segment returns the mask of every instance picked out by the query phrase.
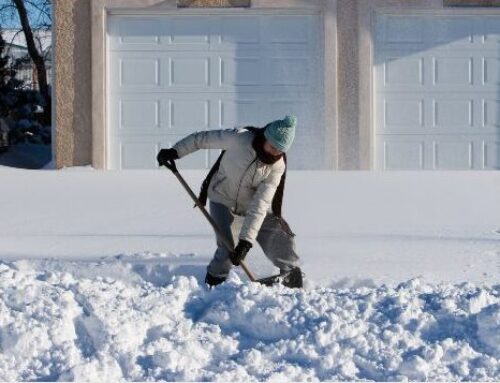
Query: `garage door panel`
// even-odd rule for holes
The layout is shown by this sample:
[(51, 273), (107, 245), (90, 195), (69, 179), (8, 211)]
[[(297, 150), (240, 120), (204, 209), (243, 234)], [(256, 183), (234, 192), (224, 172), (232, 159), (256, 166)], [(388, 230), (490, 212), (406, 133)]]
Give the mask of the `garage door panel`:
[(258, 86), (264, 83), (262, 77), (262, 61), (260, 57), (219, 57), (220, 73), (220, 86), (224, 87), (233, 86)]
[(126, 52), (121, 52), (111, 56), (108, 65), (108, 71), (109, 83), (114, 85), (110, 92), (121, 92), (129, 90), (134, 92), (141, 91), (159, 91), (164, 85), (168, 69), (160, 56), (150, 52), (146, 52), (140, 56)]
[(447, 91), (451, 92), (462, 91), (482, 90), (486, 91), (493, 90), (496, 85), (496, 79), (493, 75), (496, 65), (491, 64), (492, 68), (490, 77), (492, 86), (484, 81), (484, 55), (479, 52), (462, 52), (424, 51), (416, 52), (412, 50), (379, 50), (376, 55), (375, 80), (377, 84), (377, 91), (391, 92), (410, 91)]
[(261, 34), (260, 19), (255, 16), (240, 16), (242, 17), (222, 18), (219, 24), (221, 27), (220, 38), (218, 42), (222, 47), (230, 48), (238, 47), (242, 44), (246, 45), (246, 48), (250, 47), (251, 48), (256, 49), (261, 42)]
[(141, 52), (139, 56), (136, 52), (117, 52), (110, 56), (109, 67), (110, 83), (114, 85), (110, 92), (118, 93), (137, 92), (146, 92), (181, 91), (197, 87), (201, 91), (208, 90), (213, 82), (217, 83), (218, 79), (213, 77), (218, 75), (217, 67), (211, 70), (211, 58), (204, 52), (191, 52), (187, 54), (158, 52)]
[(489, 46), (493, 49), (498, 48), (498, 44), (500, 44), (500, 24), (497, 17), (493, 16), (489, 17), (485, 17), (481, 20), (481, 24), (477, 24), (476, 27), (477, 32), (475, 33), (480, 37), (480, 41), (486, 46)]
[(378, 17), (376, 32), (376, 40), (378, 45), (386, 48), (407, 47), (415, 47), (426, 48), (440, 46), (441, 49), (467, 48), (473, 45), (482, 44), (482, 40), (481, 35), (476, 34), (477, 24), (481, 24), (482, 20), (480, 19), (468, 16), (433, 16), (411, 15), (382, 15)]
[(424, 17), (416, 16), (400, 16), (384, 15), (379, 17), (377, 21), (376, 37), (378, 45), (392, 46), (401, 45), (407, 46), (410, 45), (422, 45), (424, 42), (424, 33), (427, 21)]
[(490, 86), (496, 89), (500, 86), (500, 57), (484, 56), (482, 61), (483, 65), (483, 81), (485, 86)]
[(483, 152), (483, 168), (491, 170), (500, 170), (500, 135), (498, 135), (482, 142)]
[(416, 98), (415, 99), (407, 98), (381, 98), (380, 101), (383, 105), (378, 110), (380, 111), (379, 122), (384, 127), (384, 131), (412, 130), (422, 128), (424, 123), (424, 100)]
[(417, 55), (411, 56), (387, 55), (381, 68), (383, 71), (379, 77), (382, 82), (384, 87), (391, 88), (400, 85), (406, 86), (411, 85), (421, 87), (423, 84), (424, 63), (423, 58)]
[(211, 102), (208, 98), (204, 99), (190, 97), (178, 93), (174, 98), (169, 95), (140, 93), (134, 94), (121, 95), (113, 98), (110, 104), (110, 124), (116, 128), (110, 132), (111, 136), (150, 134), (182, 134), (190, 131), (194, 128), (203, 129), (211, 125), (210, 116), (214, 112), (210, 112)]
[(178, 51), (174, 52), (162, 53), (162, 59), (165, 64), (168, 81), (164, 83), (164, 91), (173, 92), (190, 92), (194, 91), (199, 92), (210, 92), (219, 82), (220, 73), (218, 69), (218, 64), (210, 53), (206, 52), (187, 52)]
[(386, 170), (399, 170), (422, 169), (424, 168), (424, 142), (413, 139), (382, 137), (379, 140), (378, 144), (383, 150), (383, 155), (380, 159), (379, 168)]
[(120, 168), (134, 169), (151, 168), (155, 166), (156, 156), (158, 150), (158, 146), (156, 143), (146, 142), (138, 142), (118, 142), (118, 148), (117, 146)]
[(145, 129), (149, 129), (154, 130), (160, 127), (160, 100), (146, 100), (122, 100), (119, 105), (119, 128), (123, 130), (138, 130), (142, 131)]
[(263, 31), (264, 41), (274, 44), (282, 44), (305, 45), (313, 40), (313, 16), (271, 16), (263, 19), (264, 26)]
[(474, 23), (476, 22), (475, 18), (456, 16), (452, 16), (448, 17), (438, 17), (431, 19), (427, 19), (427, 24), (426, 33), (430, 42), (449, 45), (449, 48), (462, 45), (467, 46), (473, 43), (473, 37)]
[[(377, 95), (375, 113), (375, 121), (378, 133), (382, 134), (393, 133), (434, 134), (439, 133), (474, 134), (500, 134), (500, 99), (493, 98), (483, 98), (481, 93), (459, 94), (454, 95), (434, 93), (429, 95), (424, 92), (414, 93), (390, 93)], [(472, 95), (471, 99), (466, 97)]]
[(115, 86), (112, 92), (116, 93), (139, 92), (183, 92), (195, 90), (199, 92), (210, 92), (219, 90), (230, 92), (280, 92), (287, 93), (301, 91), (317, 91), (320, 86), (319, 81), (319, 74), (314, 68), (322, 64), (305, 58), (296, 56), (282, 57), (269, 57), (265, 58), (244, 56), (213, 55), (209, 57), (191, 53), (182, 56), (178, 51), (175, 55), (158, 54), (154, 57), (138, 58), (120, 52), (110, 60), (109, 72), (110, 80)]
[(458, 141), (448, 140), (437, 140), (433, 142), (433, 168), (437, 170), (456, 170), (473, 169), (473, 144), (471, 140), (462, 140)]
[(159, 60), (156, 58), (125, 58), (119, 61), (119, 83), (121, 87), (134, 87), (138, 86), (151, 87), (160, 87), (159, 76)]
[(470, 50), (496, 50), (500, 41), (500, 34), (498, 16), (437, 16), (397, 15), (381, 15), (377, 18), (376, 35), (376, 44), (383, 49), (417, 49), (421, 50), (430, 48), (442, 50), (455, 50), (459, 48)]
[(494, 96), (492, 98), (488, 98), (482, 99), (482, 125), (483, 129), (486, 128), (498, 132), (500, 137), (500, 100)]
[(441, 97), (436, 97), (433, 101), (432, 126), (436, 128), (451, 130), (459, 130), (472, 128), (473, 124), (473, 100), (469, 99), (449, 99)]
[(468, 52), (461, 49), (447, 52), (441, 51), (427, 53), (427, 59), (425, 65), (429, 75), (425, 78), (424, 83), (430, 91), (455, 93), (456, 92), (470, 92), (478, 90), (484, 90), (482, 86), (482, 77), (483, 73), (482, 66), (482, 56), (481, 52), (471, 51)]
[(191, 86), (206, 87), (210, 86), (209, 63), (209, 58), (196, 58), (171, 58), (170, 63), (170, 67), (169, 86)]
[(259, 116), (264, 106), (262, 100), (255, 100), (221, 99), (219, 102), (219, 110), (218, 112), (220, 124), (220, 128), (226, 129), (231, 128), (237, 125), (245, 126), (248, 125), (254, 125), (260, 123), (256, 120), (256, 116)]
[(160, 130), (166, 127), (167, 121), (167, 107), (164, 99), (148, 94), (138, 94), (136, 95), (122, 95), (111, 99), (109, 104), (109, 124), (111, 124), (116, 128), (109, 132), (109, 136), (114, 136), (132, 134), (141, 134), (145, 133), (154, 134), (158, 134)]
[(112, 18), (109, 23), (108, 30), (109, 30), (108, 39), (109, 49), (114, 50), (127, 49), (127, 47), (134, 49), (157, 49), (160, 44), (164, 43), (163, 38), (168, 35), (168, 25), (160, 22), (157, 18), (126, 18), (119, 20)]
[(433, 85), (439, 87), (443, 85), (465, 86), (472, 85), (473, 76), (472, 69), (472, 57), (445, 57), (433, 56), (433, 79), (434, 77)]
[(209, 114), (210, 102), (207, 100), (176, 100), (174, 99), (169, 102), (170, 108), (170, 128), (188, 131), (194, 128), (206, 128), (210, 125)]
[[(376, 102), (376, 118), (377, 132), (381, 134), (391, 133), (396, 134), (402, 133), (425, 134), (448, 133), (453, 132), (464, 134), (486, 132), (486, 127), (479, 132), (481, 121), (481, 99), (478, 95), (473, 98), (466, 98), (467, 94), (463, 95), (433, 94), (429, 95), (424, 92), (417, 93), (393, 93), (378, 95)], [(495, 130), (487, 129), (491, 133)]]
[(383, 155), (377, 157), (377, 168), (384, 170), (462, 170), (477, 169), (500, 170), (500, 141), (499, 136), (489, 135), (487, 139), (482, 139), (474, 135), (468, 134), (459, 136), (447, 134), (429, 135), (378, 135), (376, 145), (383, 150)]
[(114, 17), (110, 19), (108, 29), (109, 33), (108, 42), (110, 50), (125, 50), (144, 51), (157, 49), (179, 51), (188, 50), (192, 51), (258, 49), (264, 50), (285, 49), (296, 49), (311, 50), (311, 44), (318, 39), (318, 32), (317, 16), (313, 15), (268, 16), (257, 15), (237, 16), (219, 16), (213, 15), (208, 18), (201, 16), (178, 16), (172, 17), (167, 20), (160, 20), (156, 17), (143, 18), (131, 17)]
[(199, 48), (207, 49), (210, 41), (210, 34), (212, 33), (213, 25), (213, 20), (206, 18), (201, 19), (198, 17), (192, 17), (178, 16), (180, 17), (173, 18), (169, 20), (171, 34), (170, 39), (172, 45), (188, 45), (192, 46), (194, 45)]
[(306, 58), (299, 59), (297, 58), (291, 60), (287, 58), (273, 58), (271, 63), (272, 83), (274, 85), (305, 85), (311, 82), (311, 78), (312, 72), (309, 67), (310, 60)]

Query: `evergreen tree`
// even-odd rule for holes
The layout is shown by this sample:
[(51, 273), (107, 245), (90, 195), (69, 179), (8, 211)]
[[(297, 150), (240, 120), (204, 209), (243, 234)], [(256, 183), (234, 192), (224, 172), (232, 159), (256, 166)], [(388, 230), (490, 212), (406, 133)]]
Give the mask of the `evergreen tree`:
[(34, 114), (39, 109), (43, 101), (39, 91), (22, 89), (23, 82), (16, 78), (16, 73), (15, 69), (16, 63), (11, 61), (7, 51), (7, 45), (0, 32), (0, 118), (7, 122), (10, 128), (9, 137), (10, 144), (25, 142), (42, 143), (46, 144), (50, 143), (50, 132), (41, 125), (36, 119)]

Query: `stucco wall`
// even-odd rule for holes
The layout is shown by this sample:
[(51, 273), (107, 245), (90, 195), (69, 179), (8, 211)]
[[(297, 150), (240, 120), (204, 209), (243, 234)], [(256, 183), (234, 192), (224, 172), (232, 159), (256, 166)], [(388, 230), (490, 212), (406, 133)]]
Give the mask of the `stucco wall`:
[(90, 2), (86, 0), (55, 0), (54, 5), (54, 33), (55, 37), (54, 46), (55, 64), (54, 68), (55, 76), (54, 86), (55, 129), (54, 145), (56, 165), (59, 168), (65, 166), (83, 165), (91, 163), (91, 90), (90, 86), (91, 70), (90, 25)]
[(177, 0), (178, 7), (246, 7), (250, 6), (251, 0)]
[(359, 107), (358, 98), (359, 86), (358, 59), (359, 51), (357, 42), (358, 40), (358, 27), (356, 22), (358, 15), (358, 2), (350, 0), (339, 0), (337, 4), (338, 48), (337, 64), (338, 88), (337, 102), (338, 106), (338, 168), (344, 170), (355, 169), (359, 168)]

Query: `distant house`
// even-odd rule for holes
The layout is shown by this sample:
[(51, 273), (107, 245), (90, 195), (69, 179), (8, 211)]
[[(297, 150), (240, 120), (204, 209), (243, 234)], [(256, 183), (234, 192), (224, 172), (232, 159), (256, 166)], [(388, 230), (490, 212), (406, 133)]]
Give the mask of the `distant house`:
[[(38, 89), (36, 73), (36, 69), (29, 56), (25, 37), (23, 32), (17, 29), (2, 29), (1, 32), (7, 47), (7, 55), (11, 57), (11, 65), (19, 60), (20, 64), (16, 67), (16, 77), (24, 81), (24, 87), (31, 89)], [(52, 36), (51, 31), (39, 30), (32, 30), (35, 37), (35, 43), (45, 60), (47, 72), (47, 82), (52, 85)]]
[[(457, 170), (500, 169), (500, 1), (484, 0), (199, 0), (94, 0), (88, 2), (54, 1), (55, 61), (55, 111), (54, 142), (57, 167), (90, 164), (97, 168), (110, 169), (156, 168), (156, 152), (192, 132), (249, 125), (261, 125), (292, 112), (299, 118), (296, 139), (289, 155), (290, 169)], [(219, 149), (199, 151), (178, 162), (182, 168), (207, 168), (217, 157)]]

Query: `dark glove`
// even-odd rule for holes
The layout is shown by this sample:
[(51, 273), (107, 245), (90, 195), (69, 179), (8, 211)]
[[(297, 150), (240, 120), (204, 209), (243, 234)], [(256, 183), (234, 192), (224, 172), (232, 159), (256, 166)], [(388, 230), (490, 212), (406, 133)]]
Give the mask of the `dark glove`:
[(252, 246), (252, 244), (246, 240), (240, 239), (238, 243), (233, 252), (232, 251), (229, 255), (231, 261), (235, 266), (239, 266), (241, 261), (246, 257), (246, 255)]
[(179, 158), (178, 154), (176, 150), (172, 148), (168, 148), (170, 149), (161, 149), (158, 154), (157, 157), (158, 164), (161, 166), (165, 166), (170, 160), (174, 160)]

